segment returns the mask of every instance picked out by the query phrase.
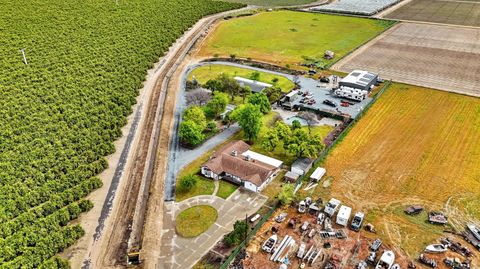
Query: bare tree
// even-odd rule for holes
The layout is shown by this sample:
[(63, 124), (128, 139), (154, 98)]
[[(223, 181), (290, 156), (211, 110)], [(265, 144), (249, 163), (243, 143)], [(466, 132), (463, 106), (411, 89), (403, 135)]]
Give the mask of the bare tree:
[(297, 116), (305, 120), (308, 126), (309, 130), (310, 133), (311, 131), (311, 126), (315, 124), (316, 123), (318, 118), (316, 114), (312, 112), (306, 111), (300, 111)]
[(211, 93), (207, 90), (200, 88), (186, 92), (186, 101), (188, 106), (192, 105), (196, 105), (201, 106), (206, 105), (211, 98)]

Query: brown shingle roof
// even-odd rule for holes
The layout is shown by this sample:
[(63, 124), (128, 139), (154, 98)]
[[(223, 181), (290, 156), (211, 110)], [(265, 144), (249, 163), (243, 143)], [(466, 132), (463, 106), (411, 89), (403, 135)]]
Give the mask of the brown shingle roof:
[[(239, 141), (235, 141), (228, 144), (212, 155), (212, 158), (203, 165), (216, 174), (220, 174), (223, 172), (239, 177), (244, 180), (252, 183), (260, 187), (269, 177), (275, 171), (276, 167), (256, 160), (251, 161), (247, 161), (241, 154), (246, 151), (251, 147), (240, 139)], [(233, 150), (237, 152), (237, 156), (232, 155)]]

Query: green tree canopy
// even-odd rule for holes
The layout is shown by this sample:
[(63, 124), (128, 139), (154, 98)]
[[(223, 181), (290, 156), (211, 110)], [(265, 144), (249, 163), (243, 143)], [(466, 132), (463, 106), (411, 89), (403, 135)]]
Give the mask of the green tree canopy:
[(180, 181), (179, 188), (180, 186), (180, 191), (185, 192), (187, 192), (194, 188), (198, 181), (198, 177), (194, 175), (190, 174), (191, 175), (187, 175), (181, 178)]
[(321, 150), (322, 150), (324, 146), (321, 137), (317, 135), (310, 135), (306, 130), (302, 129), (297, 129), (293, 131), (293, 132), (291, 137), (285, 141), (287, 151), (292, 154), (299, 158), (302, 157), (312, 158), (316, 158)]
[(204, 130), (207, 126), (207, 122), (204, 111), (200, 107), (195, 105), (196, 106), (191, 106), (184, 111), (183, 116), (183, 121), (192, 121), (196, 123), (198, 125)]
[(225, 93), (219, 92), (214, 92), (212, 99), (210, 100), (204, 108), (205, 115), (209, 118), (217, 118), (221, 115), (220, 114), (224, 112), (228, 103), (228, 97)]
[(301, 124), (299, 120), (294, 120), (292, 123), (292, 130), (300, 129), (301, 128)]
[(253, 141), (257, 138), (261, 128), (262, 122), (262, 114), (257, 106), (250, 104), (246, 104), (239, 109), (236, 117), (239, 124), (243, 128), (245, 138), (249, 141)]
[(201, 143), (205, 138), (202, 127), (197, 124), (193, 121), (184, 121), (180, 124), (179, 131), (179, 137), (181, 142), (192, 146), (195, 146)]
[(251, 95), (250, 95), (247, 100), (247, 103), (252, 104), (258, 106), (261, 112), (265, 114), (267, 114), (270, 110), (271, 112), (271, 106), (268, 98), (265, 94), (261, 93), (256, 93)]
[(277, 101), (280, 99), (282, 92), (281, 88), (280, 88), (276, 86), (272, 86), (272, 87), (267, 88), (263, 90), (263, 92), (268, 98), (271, 104), (272, 103)]
[(294, 185), (292, 184), (290, 184), (286, 183), (288, 184), (283, 184), (283, 185), (278, 195), (278, 199), (281, 204), (283, 205), (287, 205), (291, 203), (293, 201), (294, 197)]
[(228, 94), (231, 98), (231, 100), (233, 100), (235, 96), (240, 94), (242, 89), (242, 88), (238, 82), (232, 77), (224, 73), (223, 73), (219, 75), (213, 80), (209, 80), (204, 86), (209, 89), (215, 92), (216, 91), (224, 92)]

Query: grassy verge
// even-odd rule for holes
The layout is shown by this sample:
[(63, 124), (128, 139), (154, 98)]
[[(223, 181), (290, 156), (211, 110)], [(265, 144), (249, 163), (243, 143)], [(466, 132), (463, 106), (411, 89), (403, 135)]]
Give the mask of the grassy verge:
[(188, 238), (195, 237), (201, 234), (207, 230), (216, 220), (218, 216), (218, 213), (215, 208), (205, 205), (200, 205), (189, 208), (183, 211), (177, 216), (176, 221), (176, 231), (180, 236)]
[(219, 188), (217, 192), (216, 196), (226, 199), (239, 187), (229, 182), (222, 180), (220, 180), (219, 183)]

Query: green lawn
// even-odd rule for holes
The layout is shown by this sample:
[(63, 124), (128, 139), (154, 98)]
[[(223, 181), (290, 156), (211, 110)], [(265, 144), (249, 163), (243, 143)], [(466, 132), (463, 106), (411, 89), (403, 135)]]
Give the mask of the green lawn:
[[(223, 65), (218, 65), (214, 64), (212, 65), (202, 66), (193, 70), (189, 75), (188, 79), (192, 80), (194, 76), (202, 85), (211, 79), (215, 79), (220, 73), (225, 73), (232, 76), (239, 76), (245, 78), (249, 78), (254, 71), (250, 69), (231, 66)], [(266, 83), (273, 84), (272, 80), (275, 78), (278, 78), (277, 86), (278, 86), (286, 93), (291, 91), (295, 87), (294, 83), (290, 80), (282, 76), (279, 76), (264, 72), (260, 72), (260, 77), (259, 81)]]
[(187, 209), (183, 211), (177, 216), (176, 221), (176, 231), (180, 236), (188, 238), (196, 237), (206, 231), (216, 220), (218, 216), (218, 213), (215, 208), (207, 205), (199, 205)]
[(271, 7), (276, 6), (288, 6), (301, 5), (308, 4), (316, 1), (314, 0), (224, 0), (224, 2), (240, 3), (249, 4), (247, 5), (267, 6)]
[[(283, 65), (289, 64), (293, 66), (304, 61), (302, 56), (318, 59), (322, 58), (325, 50), (331, 50), (335, 52), (336, 56), (333, 61), (343, 56), (369, 40), (391, 26), (394, 22), (389, 21), (342, 16), (289, 11), (275, 11), (256, 14), (252, 16), (239, 18), (221, 22), (217, 28), (209, 37), (199, 53), (201, 56), (210, 57), (216, 54), (223, 56), (234, 54), (238, 57), (247, 58)], [(324, 61), (325, 65), (332, 61)]]
[[(183, 192), (179, 190), (178, 186), (179, 180), (177, 180), (176, 201), (179, 202), (195, 196), (202, 195), (209, 195), (213, 194), (215, 188), (213, 180), (202, 177), (198, 177), (198, 181), (196, 185), (189, 191), (187, 192)], [(196, 167), (199, 168), (200, 166)]]
[(226, 199), (238, 188), (238, 186), (226, 181), (222, 180), (220, 180), (219, 183), (219, 188), (217, 192), (216, 196)]

